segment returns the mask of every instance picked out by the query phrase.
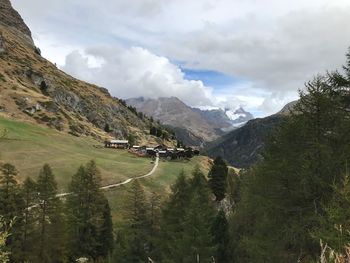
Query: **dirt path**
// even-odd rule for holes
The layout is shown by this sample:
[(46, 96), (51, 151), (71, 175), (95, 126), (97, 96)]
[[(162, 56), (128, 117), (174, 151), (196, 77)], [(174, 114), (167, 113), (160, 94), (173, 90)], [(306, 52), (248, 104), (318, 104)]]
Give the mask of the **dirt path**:
[(154, 174), (154, 173), (158, 167), (159, 163), (159, 156), (157, 156), (155, 161), (154, 166), (150, 172), (144, 175), (133, 178), (130, 178), (120, 183), (112, 184), (107, 185), (100, 188), (100, 189), (104, 190), (116, 187), (130, 183), (131, 181), (143, 178), (148, 177)]
[[(159, 163), (159, 156), (157, 156), (153, 167), (151, 171), (148, 173), (144, 175), (133, 178), (130, 178), (122, 182), (113, 184), (109, 184), (101, 187), (100, 189), (105, 190), (106, 190), (124, 185), (130, 183), (131, 181), (139, 179), (148, 177), (154, 174), (158, 167)], [(60, 198), (63, 197), (70, 195), (72, 193), (63, 193), (55, 195)]]

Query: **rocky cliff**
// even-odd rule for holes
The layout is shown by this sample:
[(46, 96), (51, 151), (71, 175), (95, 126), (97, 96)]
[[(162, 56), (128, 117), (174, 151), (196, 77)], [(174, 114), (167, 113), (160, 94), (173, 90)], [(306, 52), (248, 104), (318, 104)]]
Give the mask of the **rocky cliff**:
[[(20, 16), (12, 7), (8, 0), (0, 0), (0, 115), (7, 118), (13, 118), (48, 126), (61, 131), (70, 133), (77, 136), (85, 135), (102, 139), (110, 137), (127, 138), (131, 133), (140, 143), (147, 142), (161, 143), (156, 139), (149, 135), (150, 120), (139, 115), (134, 110), (127, 107), (124, 102), (111, 96), (106, 89), (76, 79), (64, 73), (51, 63), (42, 57), (32, 41), (30, 31)], [(107, 123), (110, 130), (108, 134), (104, 131)]]
[(31, 32), (27, 25), (24, 22), (22, 18), (19, 13), (15, 10), (13, 8), (10, 1), (8, 0), (0, 0), (0, 23), (4, 25), (20, 32), (26, 37), (29, 42), (33, 43), (32, 37), (31, 36)]

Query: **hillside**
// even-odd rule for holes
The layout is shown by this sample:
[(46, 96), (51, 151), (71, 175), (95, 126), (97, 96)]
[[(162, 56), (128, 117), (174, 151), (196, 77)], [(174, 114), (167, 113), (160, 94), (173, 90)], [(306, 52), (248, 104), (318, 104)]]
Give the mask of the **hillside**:
[(276, 114), (265, 118), (259, 118), (251, 120), (243, 126), (235, 130), (230, 132), (219, 139), (213, 142), (208, 146), (207, 150), (210, 157), (215, 157), (220, 156), (222, 157), (235, 167), (244, 168), (251, 166), (254, 163), (262, 158), (261, 153), (268, 135), (282, 122), (284, 115), (280, 114)]
[[(139, 115), (133, 110), (128, 108), (123, 101), (112, 97), (106, 89), (76, 79), (64, 73), (40, 55), (40, 50), (34, 46), (30, 31), (20, 16), (11, 6), (9, 0), (0, 0), (0, 90), (0, 113), (3, 117), (20, 120), (45, 126), (77, 136), (89, 136), (100, 140), (111, 137), (127, 138), (131, 133), (139, 143), (162, 143), (158, 139), (148, 136), (149, 132), (150, 120)], [(111, 132), (107, 135), (104, 130), (107, 123)]]
[[(6, 136), (0, 139), (0, 164), (9, 162), (16, 166), (19, 173), (18, 178), (21, 183), (28, 176), (33, 178), (37, 177), (42, 166), (46, 163), (50, 164), (55, 174), (59, 189), (59, 192), (65, 192), (73, 174), (75, 174), (79, 166), (86, 163), (91, 160), (95, 160), (102, 176), (102, 185), (116, 183), (148, 173), (153, 167), (149, 158), (138, 158), (124, 150), (104, 149), (101, 144), (92, 138), (86, 137), (77, 137), (54, 130), (47, 127), (43, 127), (33, 124), (0, 118), (0, 131), (7, 130)], [(161, 194), (166, 194), (169, 190), (170, 185), (176, 180), (178, 174), (183, 170), (190, 172), (197, 164), (206, 171), (209, 169), (209, 159), (206, 157), (195, 157), (190, 161), (179, 161), (169, 162), (161, 161), (154, 175), (150, 177), (140, 180), (149, 194), (154, 190)], [(110, 190), (106, 193), (111, 203), (114, 221), (121, 222), (120, 213), (125, 195), (125, 191), (129, 187), (127, 185), (114, 189)]]
[(188, 145), (201, 145), (206, 142), (216, 139), (219, 135), (217, 130), (213, 127), (197, 112), (177, 98), (176, 97), (164, 98), (152, 99), (139, 98), (126, 100), (126, 103), (134, 107), (148, 116), (152, 116), (154, 120), (159, 120), (162, 124), (173, 127), (178, 138)]
[(199, 146), (203, 146), (212, 141), (222, 136), (225, 132), (230, 131), (242, 125), (253, 117), (250, 113), (245, 111), (241, 107), (233, 111), (230, 110), (216, 109), (205, 110), (197, 108), (193, 108), (187, 105), (179, 99), (175, 97), (162, 97), (157, 99), (141, 98), (135, 98), (127, 99), (126, 103), (134, 107), (139, 111), (159, 121), (163, 124), (171, 127), (175, 132), (177, 138), (187, 145)]

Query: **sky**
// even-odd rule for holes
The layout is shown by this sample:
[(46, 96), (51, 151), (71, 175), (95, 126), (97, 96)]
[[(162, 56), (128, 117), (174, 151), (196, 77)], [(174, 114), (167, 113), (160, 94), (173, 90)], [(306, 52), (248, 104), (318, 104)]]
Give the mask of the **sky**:
[(197, 0), (86, 0), (82, 1), (60, 0), (12, 0), (12, 4), (20, 13), (31, 29), (35, 43), (42, 50), (42, 55), (68, 73), (78, 78), (107, 88), (113, 96), (125, 99), (142, 96), (151, 98), (176, 96), (192, 107), (213, 108), (217, 107), (234, 109), (241, 106), (259, 117), (266, 116), (279, 111), (285, 104), (298, 98), (298, 90), (304, 89), (304, 84), (318, 74), (323, 74), (328, 70), (340, 69), (345, 60), (345, 55), (350, 45), (350, 0)]

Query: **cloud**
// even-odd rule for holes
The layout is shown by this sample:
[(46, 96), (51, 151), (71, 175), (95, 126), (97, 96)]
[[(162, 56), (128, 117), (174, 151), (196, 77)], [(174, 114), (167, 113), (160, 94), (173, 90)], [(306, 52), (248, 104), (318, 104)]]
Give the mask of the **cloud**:
[[(299, 88), (316, 74), (340, 67), (344, 60), (344, 54), (350, 43), (350, 4), (349, 0), (297, 0), (293, 1), (281, 0), (195, 0), (191, 1), (179, 0), (137, 0), (131, 5), (129, 0), (108, 0), (102, 1), (36, 0), (31, 1), (11, 0), (31, 28), (44, 56), (57, 63), (73, 75), (109, 88), (112, 94), (119, 97), (140, 96), (177, 96), (192, 105), (210, 103), (216, 105), (235, 105), (239, 103), (265, 115), (278, 111), (284, 103), (295, 99)], [(181, 61), (181, 66), (188, 69), (214, 71), (245, 81), (247, 85), (236, 83), (226, 86), (224, 91), (213, 83), (208, 87), (201, 82), (186, 80), (185, 72), (169, 61)], [(51, 8), (39, 8), (47, 5)], [(67, 62), (63, 61), (67, 54)]]
[[(83, 52), (79, 51), (74, 51), (67, 55), (65, 63), (62, 69), (75, 76), (82, 79), (108, 88), (112, 95), (122, 98), (126, 98), (142, 96), (151, 98), (175, 96), (179, 98), (189, 105), (196, 106), (213, 104), (212, 98), (212, 89), (204, 85), (202, 81), (186, 80), (184, 74), (179, 67), (173, 64), (166, 57), (158, 56), (143, 48), (139, 47), (122, 48), (122, 47), (96, 47), (87, 49)], [(92, 66), (98, 64), (96, 61), (100, 61), (100, 65)]]

